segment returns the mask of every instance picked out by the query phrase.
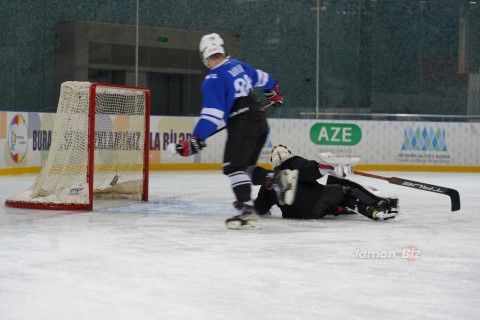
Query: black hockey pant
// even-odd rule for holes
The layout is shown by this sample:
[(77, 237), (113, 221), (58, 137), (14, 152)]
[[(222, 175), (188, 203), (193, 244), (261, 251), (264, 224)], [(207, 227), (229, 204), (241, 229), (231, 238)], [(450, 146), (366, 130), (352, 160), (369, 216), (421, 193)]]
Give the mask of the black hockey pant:
[(225, 145), (223, 163), (223, 173), (229, 177), (232, 189), (238, 201), (243, 202), (251, 201), (251, 181), (249, 176), (246, 172), (246, 168), (250, 166), (256, 165), (258, 159), (267, 137), (268, 133), (268, 125), (264, 112), (259, 110), (245, 112), (234, 117), (229, 121), (227, 129), (228, 133), (228, 137)]

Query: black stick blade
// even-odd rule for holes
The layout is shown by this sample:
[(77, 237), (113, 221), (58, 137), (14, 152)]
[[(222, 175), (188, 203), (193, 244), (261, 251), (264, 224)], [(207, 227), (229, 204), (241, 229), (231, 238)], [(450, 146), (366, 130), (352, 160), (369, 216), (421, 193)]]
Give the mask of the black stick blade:
[(447, 189), (449, 190), (445, 193), (451, 198), (451, 211), (456, 211), (460, 210), (461, 205), (460, 204), (460, 196), (458, 191), (453, 189)]
[(422, 190), (437, 193), (444, 194), (448, 195), (451, 199), (451, 211), (458, 211), (460, 208), (460, 196), (457, 190), (429, 184), (421, 182), (394, 177), (386, 179), (390, 183)]

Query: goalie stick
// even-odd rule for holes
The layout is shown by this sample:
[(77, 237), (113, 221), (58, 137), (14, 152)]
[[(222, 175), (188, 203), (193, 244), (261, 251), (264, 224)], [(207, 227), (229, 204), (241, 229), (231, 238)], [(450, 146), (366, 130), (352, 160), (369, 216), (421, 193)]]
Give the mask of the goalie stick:
[(445, 194), (449, 196), (451, 200), (451, 211), (455, 211), (460, 210), (460, 196), (457, 190), (440, 186), (425, 183), (401, 178), (397, 177), (386, 177), (374, 174), (362, 172), (356, 170), (352, 170), (353, 173), (359, 175), (372, 178), (388, 181), (389, 183), (421, 190), (428, 191), (436, 193)]

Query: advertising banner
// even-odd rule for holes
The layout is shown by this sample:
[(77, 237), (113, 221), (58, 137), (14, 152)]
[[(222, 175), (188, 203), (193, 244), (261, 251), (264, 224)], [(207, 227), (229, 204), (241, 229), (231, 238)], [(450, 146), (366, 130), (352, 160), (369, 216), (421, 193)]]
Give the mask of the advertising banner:
[(396, 121), (342, 121), (300, 120), (275, 120), (270, 120), (270, 138), (273, 143), (281, 143), (289, 145), (296, 152), (311, 158), (319, 152), (331, 152), (338, 155), (353, 156), (359, 156), (364, 164), (401, 165), (431, 165), (480, 166), (480, 124), (476, 123), (436, 122)]
[[(360, 156), (363, 164), (383, 165), (448, 166), (480, 166), (480, 123), (458, 122), (377, 121), (352, 121), (289, 119), (269, 119), (269, 135), (261, 154), (259, 163), (268, 164), (269, 152), (272, 146), (279, 143), (289, 146), (294, 153), (316, 159), (318, 152), (331, 152), (339, 156)], [(3, 152), (0, 158), (0, 169), (8, 169), (38, 167), (42, 166), (47, 158), (52, 142), (55, 118), (55, 114), (45, 113), (0, 112), (0, 148)], [(198, 118), (194, 117), (182, 117), (152, 116), (150, 126), (150, 164), (221, 164), (224, 145), (227, 135), (226, 130), (221, 131), (208, 139), (206, 148), (199, 154), (186, 158), (177, 155), (171, 156), (166, 153), (167, 145), (190, 137), (193, 128)]]

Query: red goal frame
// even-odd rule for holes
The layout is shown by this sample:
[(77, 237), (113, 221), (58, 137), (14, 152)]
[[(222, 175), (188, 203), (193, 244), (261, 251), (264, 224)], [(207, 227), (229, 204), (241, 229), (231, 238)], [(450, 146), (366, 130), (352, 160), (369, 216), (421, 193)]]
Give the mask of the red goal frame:
[(88, 160), (87, 179), (89, 191), (89, 198), (88, 203), (84, 204), (69, 203), (37, 202), (29, 202), (18, 200), (13, 200), (7, 199), (4, 205), (11, 207), (30, 209), (61, 210), (93, 210), (94, 167), (95, 138), (96, 100), (96, 92), (98, 87), (105, 87), (144, 91), (145, 95), (145, 131), (143, 163), (143, 191), (141, 201), (148, 201), (149, 169), (150, 126), (150, 91), (148, 88), (104, 83), (91, 83), (89, 90), (89, 94), (88, 135)]

